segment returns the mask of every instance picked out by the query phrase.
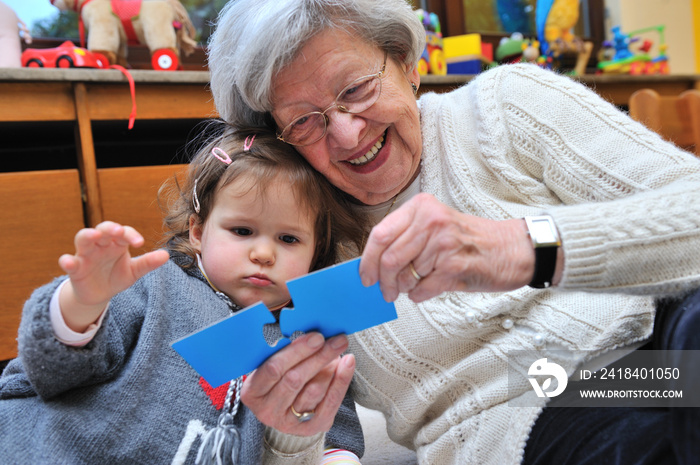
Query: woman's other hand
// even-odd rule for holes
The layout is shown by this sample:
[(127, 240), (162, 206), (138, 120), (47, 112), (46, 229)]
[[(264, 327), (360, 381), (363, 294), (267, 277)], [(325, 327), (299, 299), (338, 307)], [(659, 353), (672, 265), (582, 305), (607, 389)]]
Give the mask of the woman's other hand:
[(420, 193), (389, 215), (372, 230), (360, 264), (360, 274), (366, 287), (378, 282), (386, 301), (394, 301), (400, 293), (407, 292), (412, 301), (419, 302), (438, 295), (446, 291), (506, 291), (516, 289), (529, 283), (534, 273), (535, 253), (523, 219), (496, 221), (468, 215), (447, 207), (429, 194)]
[(75, 255), (65, 254), (59, 258), (59, 265), (71, 278), (62, 289), (59, 298), (62, 313), (67, 326), (77, 332), (82, 332), (91, 324), (97, 320), (111, 298), (132, 285), (142, 276), (164, 264), (168, 259), (168, 251), (160, 250), (147, 253), (138, 257), (132, 258), (129, 252), (129, 247), (141, 247), (145, 240), (135, 229), (112, 222), (102, 222), (94, 228), (81, 229), (76, 235), (74, 240), (76, 251)]
[[(311, 436), (330, 429), (352, 379), (355, 365), (354, 355), (339, 356), (348, 348), (347, 336), (342, 335), (333, 337), (325, 341), (320, 333), (308, 333), (298, 338), (291, 344), (273, 355), (247, 378), (241, 392), (241, 400), (263, 424), (282, 432), (299, 436)], [(313, 416), (307, 421), (300, 421), (291, 410), (292, 406), (298, 414), (313, 412)]]

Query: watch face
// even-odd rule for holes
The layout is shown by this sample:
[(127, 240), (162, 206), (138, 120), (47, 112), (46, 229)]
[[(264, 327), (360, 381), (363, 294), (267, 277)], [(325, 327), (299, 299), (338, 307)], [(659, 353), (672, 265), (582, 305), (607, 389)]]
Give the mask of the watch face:
[(531, 234), (535, 239), (537, 243), (541, 245), (546, 244), (554, 244), (558, 243), (558, 239), (552, 229), (550, 221), (547, 219), (533, 219), (530, 224), (531, 226), (530, 230)]

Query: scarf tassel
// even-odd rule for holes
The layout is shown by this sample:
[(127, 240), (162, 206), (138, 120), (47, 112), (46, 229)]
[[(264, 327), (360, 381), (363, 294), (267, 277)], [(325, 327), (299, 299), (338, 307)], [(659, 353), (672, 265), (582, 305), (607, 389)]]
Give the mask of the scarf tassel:
[(215, 427), (206, 432), (202, 439), (195, 463), (198, 465), (237, 465), (237, 460), (241, 446), (240, 434), (233, 421), (234, 416), (229, 413), (222, 413), (219, 419), (219, 424)]

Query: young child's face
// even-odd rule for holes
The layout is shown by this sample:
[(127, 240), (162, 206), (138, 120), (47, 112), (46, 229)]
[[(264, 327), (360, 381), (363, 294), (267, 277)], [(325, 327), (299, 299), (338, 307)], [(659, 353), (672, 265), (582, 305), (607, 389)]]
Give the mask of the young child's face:
[(256, 188), (250, 189), (251, 179), (238, 179), (217, 192), (213, 208), (203, 226), (190, 222), (190, 242), (200, 253), (204, 270), (214, 286), (227, 295), (242, 308), (261, 301), (269, 308), (274, 309), (286, 303), (290, 298), (285, 281), (304, 275), (309, 272), (315, 249), (314, 220), (311, 212), (297, 206), (290, 182), (278, 176), (262, 193)]

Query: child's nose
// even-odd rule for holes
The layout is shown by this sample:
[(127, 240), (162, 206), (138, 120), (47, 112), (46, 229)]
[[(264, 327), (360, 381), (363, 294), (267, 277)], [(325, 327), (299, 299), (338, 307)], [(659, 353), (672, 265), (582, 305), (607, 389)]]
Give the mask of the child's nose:
[(251, 261), (264, 265), (269, 266), (273, 265), (275, 260), (274, 253), (274, 248), (270, 241), (262, 239), (255, 243), (250, 252), (250, 257)]

